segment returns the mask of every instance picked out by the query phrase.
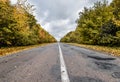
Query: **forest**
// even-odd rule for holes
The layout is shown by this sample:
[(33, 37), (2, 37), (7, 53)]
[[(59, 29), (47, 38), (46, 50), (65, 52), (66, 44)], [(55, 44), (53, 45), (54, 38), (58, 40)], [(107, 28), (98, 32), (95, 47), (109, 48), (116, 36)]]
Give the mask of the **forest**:
[(77, 26), (75, 30), (70, 32), (61, 39), (61, 42), (66, 42), (70, 43), (68, 42), (83, 44), (97, 45), (106, 46), (120, 46), (120, 0), (113, 0), (109, 5), (108, 1), (104, 0), (103, 2), (98, 2), (94, 3), (94, 6), (89, 8), (84, 7), (84, 10), (81, 12), (79, 12), (79, 18), (76, 20)]
[(44, 43), (56, 42), (55, 38), (42, 28), (40, 24), (38, 24), (36, 18), (35, 20), (35, 16), (32, 13), (34, 9), (33, 10), (33, 5), (30, 4), (25, 1), (23, 3), (22, 0), (18, 0), (18, 2), (14, 5), (13, 6), (10, 2), (10, 0), (0, 0), (0, 47), (15, 46), (24, 46), (37, 44)]

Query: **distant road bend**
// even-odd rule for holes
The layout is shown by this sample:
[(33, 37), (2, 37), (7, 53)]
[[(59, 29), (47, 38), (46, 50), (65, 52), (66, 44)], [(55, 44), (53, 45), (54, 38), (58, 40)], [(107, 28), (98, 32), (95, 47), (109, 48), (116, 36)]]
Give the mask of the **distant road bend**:
[(63, 43), (55, 43), (42, 47), (34, 48), (32, 49), (23, 51), (9, 56), (0, 58), (0, 82), (120, 82), (120, 59), (116, 57), (111, 56), (104, 53), (98, 52), (88, 49), (80, 47), (70, 45)]

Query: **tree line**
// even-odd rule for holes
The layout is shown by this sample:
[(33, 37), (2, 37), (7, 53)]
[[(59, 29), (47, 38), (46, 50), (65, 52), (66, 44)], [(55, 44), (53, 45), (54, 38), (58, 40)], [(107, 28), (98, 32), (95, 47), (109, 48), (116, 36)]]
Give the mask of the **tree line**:
[(76, 30), (70, 32), (61, 39), (61, 42), (73, 42), (83, 44), (99, 45), (106, 46), (120, 46), (120, 0), (113, 0), (109, 5), (108, 2), (105, 0), (102, 2), (98, 2), (94, 3), (94, 6), (93, 7), (87, 8), (85, 7), (83, 11), (79, 13), (79, 17), (76, 22), (77, 24)]
[(17, 4), (13, 5), (12, 6), (9, 0), (0, 0), (0, 47), (7, 46), (21, 46), (32, 45), (41, 43), (45, 43), (54, 42), (56, 41), (55, 38), (46, 31), (39, 25), (41, 24), (38, 24), (36, 19), (35, 18), (32, 14), (33, 9), (33, 5), (31, 5), (28, 3), (26, 3), (26, 0), (18, 0)]

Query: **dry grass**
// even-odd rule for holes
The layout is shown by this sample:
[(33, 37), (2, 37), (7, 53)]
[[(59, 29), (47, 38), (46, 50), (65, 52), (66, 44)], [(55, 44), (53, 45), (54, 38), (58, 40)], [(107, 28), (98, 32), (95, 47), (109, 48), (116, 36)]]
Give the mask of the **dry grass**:
[(104, 46), (90, 45), (79, 44), (73, 43), (69, 43), (72, 45), (83, 47), (95, 50), (104, 52), (109, 53), (114, 56), (119, 56), (120, 58), (120, 47), (108, 47)]
[(37, 47), (42, 46), (44, 46), (48, 44), (46, 43), (47, 44), (42, 44), (36, 45), (26, 46), (14, 47), (6, 47), (0, 48), (0, 56), (5, 56), (15, 53), (25, 50), (26, 50)]

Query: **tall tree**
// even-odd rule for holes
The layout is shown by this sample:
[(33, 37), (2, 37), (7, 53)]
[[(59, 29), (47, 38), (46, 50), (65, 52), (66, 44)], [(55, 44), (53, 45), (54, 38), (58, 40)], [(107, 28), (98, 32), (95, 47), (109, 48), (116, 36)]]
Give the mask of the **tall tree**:
[[(99, 2), (95, 3), (93, 7), (89, 8), (84, 8), (83, 12), (80, 12), (79, 15), (79, 19), (77, 19), (77, 27), (75, 31), (75, 32), (72, 33), (73, 36), (66, 34), (69, 36), (65, 36), (61, 39), (64, 40), (65, 38), (69, 38), (70, 39), (66, 41), (69, 42), (71, 42), (71, 39), (75, 39), (73, 40), (78, 43), (91, 44), (103, 45), (110, 46), (118, 45), (120, 41), (120, 19), (119, 21), (120, 15), (120, 1), (116, 0), (113, 0), (113, 1), (109, 6), (108, 3), (106, 0), (103, 2)], [(77, 38), (76, 36), (77, 34)]]
[[(27, 10), (33, 8), (31, 7), (30, 7), (26, 4), (26, 0), (22, 2), (21, 1), (21, 0), (18, 1), (20, 2), (15, 5), (11, 5), (9, 0), (5, 0), (7, 1), (0, 0), (0, 47), (3, 46), (17, 46), (30, 45), (42, 43), (47, 42), (54, 42), (56, 41), (54, 37), (53, 37), (47, 32), (43, 29), (42, 28), (38, 23), (37, 25), (37, 19), (36, 21), (35, 16), (34, 16)], [(27, 8), (28, 6), (28, 9)]]

